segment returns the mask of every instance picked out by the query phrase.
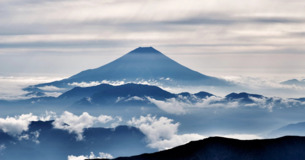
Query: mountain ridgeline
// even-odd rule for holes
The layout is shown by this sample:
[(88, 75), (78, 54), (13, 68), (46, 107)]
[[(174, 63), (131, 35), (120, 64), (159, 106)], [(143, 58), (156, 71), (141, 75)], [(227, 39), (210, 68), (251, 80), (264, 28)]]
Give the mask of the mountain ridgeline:
[(107, 81), (119, 81), (132, 82), (145, 81), (154, 82), (158, 84), (165, 85), (176, 85), (199, 86), (197, 85), (206, 86), (233, 86), (230, 82), (217, 78), (204, 75), (198, 72), (192, 70), (176, 62), (155, 49), (151, 47), (139, 47), (112, 62), (95, 69), (91, 69), (83, 71), (66, 79), (58, 81), (30, 86), (23, 90), (29, 91), (36, 92), (44, 91), (41, 88), (45, 86), (53, 86), (61, 88), (74, 88), (70, 85), (75, 82), (77, 83), (86, 82), (86, 83), (106, 80)]
[(187, 144), (167, 150), (149, 154), (144, 154), (136, 156), (128, 157), (117, 158), (114, 160), (191, 160), (256, 160), (287, 160), (291, 159), (296, 160), (305, 160), (305, 137), (289, 136), (285, 137), (275, 139), (255, 140), (240, 140), (218, 137), (213, 137), (205, 139), (198, 141), (191, 142)]
[(294, 99), (296, 98), (285, 99), (274, 97), (266, 97), (262, 95), (246, 93), (247, 92), (235, 93), (230, 93), (224, 97), (220, 97), (207, 92), (202, 91), (197, 93), (182, 92), (180, 93), (171, 93), (157, 86), (141, 84), (127, 83), (128, 84), (118, 85), (101, 84), (96, 86), (86, 87), (75, 87), (65, 92), (57, 97), (49, 97), (47, 96), (31, 98), (22, 100), (9, 101), (1, 100), (0, 105), (7, 106), (13, 105), (30, 106), (51, 106), (71, 107), (81, 109), (86, 109), (94, 107), (100, 107), (107, 108), (112, 106), (123, 107), (158, 107), (158, 101), (164, 103), (168, 101), (174, 100), (180, 103), (189, 104), (199, 104), (225, 106), (233, 105), (243, 106), (250, 109), (254, 107), (272, 109), (264, 107), (266, 106), (270, 107), (277, 106), (274, 108), (283, 109), (290, 109), (287, 106), (293, 105), (295, 109), (304, 106), (304, 98)]
[(111, 106), (156, 106), (148, 99), (151, 98), (160, 101), (166, 101), (167, 99), (174, 98), (184, 97), (188, 100), (194, 100), (192, 101), (203, 99), (214, 95), (203, 91), (193, 94), (186, 92), (178, 93), (180, 94), (171, 93), (160, 88), (160, 87), (148, 85), (128, 83), (123, 85), (115, 86), (107, 84), (101, 84), (96, 86), (86, 87), (76, 87), (62, 94), (58, 97), (42, 97), (34, 98), (12, 102), (5, 102), (7, 103), (11, 103), (27, 105), (47, 105), (80, 107), (85, 106), (100, 106), (104, 107)]

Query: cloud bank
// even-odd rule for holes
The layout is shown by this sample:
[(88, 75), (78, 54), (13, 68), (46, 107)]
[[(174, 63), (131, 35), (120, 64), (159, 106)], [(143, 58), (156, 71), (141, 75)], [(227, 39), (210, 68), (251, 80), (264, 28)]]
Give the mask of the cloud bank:
[(176, 146), (181, 145), (193, 140), (196, 140), (205, 138), (205, 137), (198, 134), (178, 134), (178, 128), (180, 124), (178, 123), (174, 123), (173, 120), (166, 117), (162, 117), (158, 118), (155, 116), (148, 115), (146, 116), (141, 116), (138, 118), (133, 117), (130, 121), (127, 122), (128, 125), (134, 126), (140, 129), (147, 137), (149, 143), (148, 146), (152, 148), (155, 148), (161, 150), (172, 148)]
[(77, 136), (77, 140), (82, 140), (83, 138), (83, 133), (84, 129), (92, 127), (95, 123), (101, 123), (105, 124), (115, 119), (110, 116), (105, 115), (101, 115), (97, 117), (92, 116), (86, 112), (85, 112), (78, 116), (71, 113), (67, 111), (65, 111), (60, 117), (56, 118), (54, 122), (53, 121), (54, 128), (66, 130), (70, 133), (75, 133)]
[(38, 120), (38, 116), (36, 116), (31, 113), (27, 114), (23, 114), (19, 116), (12, 117), (0, 118), (0, 128), (4, 133), (8, 133), (8, 134), (13, 136), (20, 135), (23, 131), (27, 131), (28, 129), (28, 127), (31, 122), (32, 121), (36, 121)]
[(99, 154), (100, 155), (96, 156), (95, 155), (92, 151), (89, 156), (87, 155), (82, 155), (78, 156), (70, 155), (68, 156), (67, 160), (77, 160), (92, 159), (96, 158), (105, 159), (113, 159), (114, 157), (110, 154), (109, 153), (99, 152)]
[(86, 112), (83, 113), (79, 116), (65, 110), (60, 116), (53, 112), (47, 112), (43, 115), (39, 116), (34, 115), (31, 113), (13, 117), (0, 118), (0, 128), (3, 132), (16, 137), (20, 140), (31, 140), (35, 142), (35, 143), (39, 143), (38, 136), (39, 138), (39, 132), (32, 132), (28, 134), (24, 134), (23, 132), (28, 131), (30, 123), (33, 121), (40, 121), (38, 120), (45, 121), (54, 120), (53, 125), (54, 128), (65, 130), (69, 132), (69, 133), (73, 133), (77, 135), (76, 138), (78, 140), (83, 140), (83, 133), (84, 129), (92, 127), (95, 125), (104, 125), (110, 123), (108, 126), (113, 128), (117, 126), (121, 123), (122, 119), (121, 117), (113, 117), (106, 115), (92, 116)]

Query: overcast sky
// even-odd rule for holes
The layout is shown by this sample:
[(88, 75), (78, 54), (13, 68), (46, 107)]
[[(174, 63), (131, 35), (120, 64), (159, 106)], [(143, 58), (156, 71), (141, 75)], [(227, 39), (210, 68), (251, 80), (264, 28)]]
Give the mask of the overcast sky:
[(0, 76), (35, 75), (69, 76), (85, 69), (98, 67), (113, 60), (139, 46), (152, 46), (180, 63), (204, 74), (216, 76), (263, 76), (289, 78), (296, 78), (305, 77), (303, 73), (305, 68), (305, 1), (300, 0), (182, 0), (0, 0)]

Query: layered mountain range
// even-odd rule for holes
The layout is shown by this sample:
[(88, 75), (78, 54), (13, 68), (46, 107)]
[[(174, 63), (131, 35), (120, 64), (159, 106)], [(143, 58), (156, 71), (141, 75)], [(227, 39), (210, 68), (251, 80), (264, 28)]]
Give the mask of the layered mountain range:
[(243, 92), (239, 93), (231, 93), (223, 97), (222, 97), (203, 91), (196, 93), (183, 92), (179, 93), (171, 93), (157, 86), (128, 83), (129, 84), (117, 85), (117, 86), (106, 84), (101, 84), (96, 86), (86, 87), (75, 87), (65, 92), (57, 97), (49, 97), (45, 96), (41, 97), (31, 98), (23, 100), (5, 101), (6, 100), (0, 101), (0, 105), (7, 106), (11, 105), (34, 106), (75, 107), (84, 110), (88, 109), (88, 107), (100, 107), (105, 108), (115, 106), (127, 107), (132, 106), (139, 106), (156, 107), (159, 105), (155, 102), (169, 102), (174, 100), (177, 102), (188, 105), (203, 105), (212, 107), (213, 106), (231, 106), (236, 107), (241, 106), (252, 107), (256, 106), (262, 108), (272, 109), (272, 107), (287, 109), (291, 106), (297, 107), (300, 106), (304, 106), (304, 98), (291, 98), (285, 99), (277, 97), (267, 97), (262, 95)]

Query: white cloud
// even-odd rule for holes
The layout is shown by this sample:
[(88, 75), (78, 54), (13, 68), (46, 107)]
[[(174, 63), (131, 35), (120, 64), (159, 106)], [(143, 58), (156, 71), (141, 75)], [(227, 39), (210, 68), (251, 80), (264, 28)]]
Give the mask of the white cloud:
[(149, 98), (148, 96), (148, 100), (162, 110), (163, 110), (168, 113), (175, 114), (179, 114), (177, 115), (184, 114), (186, 113), (185, 107), (187, 106), (191, 106), (189, 105), (191, 104), (183, 102), (179, 101), (174, 98), (168, 99), (166, 101), (156, 100), (152, 98)]
[(57, 97), (61, 95), (63, 93), (61, 92), (45, 92), (45, 95), (48, 96), (53, 97)]
[(47, 121), (54, 120), (53, 124), (54, 128), (66, 130), (70, 133), (74, 133), (77, 135), (76, 140), (82, 140), (83, 138), (82, 134), (85, 128), (91, 127), (95, 125), (111, 123), (107, 126), (115, 127), (119, 125), (123, 121), (121, 117), (117, 116), (113, 117), (106, 115), (92, 116), (86, 112), (84, 112), (78, 116), (71, 113), (67, 111), (63, 112), (59, 117), (55, 112), (49, 111), (44, 112), (46, 113), (39, 116), (34, 115), (31, 113), (27, 114), (23, 114), (19, 116), (12, 117), (0, 118), (0, 130), (10, 135), (15, 136), (20, 140), (31, 140), (36, 143), (40, 143), (38, 139), (40, 134), (38, 131), (29, 133), (23, 133), (24, 131), (28, 131), (29, 124), (33, 121)]
[(174, 135), (169, 139), (164, 139), (150, 143), (148, 146), (152, 148), (156, 148), (160, 150), (168, 149), (181, 145), (185, 144), (191, 141), (200, 140), (206, 138), (208, 138), (199, 134), (194, 134), (194, 133), (192, 134), (186, 134), (178, 135)]
[(55, 112), (51, 111), (45, 111), (45, 113), (40, 116), (39, 115), (39, 120), (43, 121), (47, 121), (54, 120), (56, 118), (57, 114)]
[(96, 158), (102, 158), (113, 159), (114, 158), (111, 154), (102, 152), (99, 152), (99, 156)]
[(89, 156), (87, 155), (82, 155), (78, 156), (70, 155), (68, 156), (68, 160), (82, 160), (87, 159), (102, 158), (110, 159), (114, 158), (111, 154), (102, 152), (101, 153), (100, 151), (98, 156), (95, 156), (95, 155), (92, 151)]
[(132, 126), (134, 126), (138, 128), (146, 135), (149, 142), (148, 146), (152, 148), (156, 148), (160, 150), (168, 149), (176, 146), (181, 145), (193, 140), (197, 140), (205, 137), (197, 134), (183, 134), (181, 135), (177, 134), (179, 125), (179, 123), (174, 123), (173, 120), (166, 117), (162, 117), (158, 118), (155, 116), (148, 115), (146, 116), (141, 116), (138, 119), (134, 117), (129, 121), (126, 123)]
[(145, 99), (137, 96), (132, 96), (134, 97), (131, 97), (125, 100), (126, 101), (134, 101), (132, 100), (139, 101), (145, 101)]
[(66, 89), (55, 87), (57, 86), (47, 85), (46, 86), (38, 87), (40, 89), (44, 91), (62, 91)]
[(70, 83), (67, 85), (74, 86), (83, 87), (87, 87), (96, 86), (102, 84), (107, 84), (115, 86), (126, 84), (126, 82), (124, 81), (114, 81), (104, 80), (102, 81), (98, 81), (82, 82), (76, 82)]
[(111, 123), (110, 127), (111, 126), (113, 128), (117, 127), (119, 125), (121, 125), (119, 124), (123, 121), (122, 117), (118, 116), (116, 116), (113, 121), (115, 122)]
[(249, 92), (253, 92), (267, 96), (278, 96), (288, 98), (299, 97), (303, 97), (303, 94), (305, 90), (305, 87), (303, 86), (289, 85), (281, 84), (282, 81), (287, 80), (280, 77), (273, 77), (271, 78), (267, 76), (259, 77), (238, 76), (228, 76), (226, 77), (222, 77), (225, 79), (236, 83), (244, 87), (243, 91)]
[(129, 121), (126, 123), (128, 124), (136, 127), (140, 129), (148, 138), (151, 142), (154, 142), (163, 139), (168, 139), (170, 138), (177, 133), (178, 129), (179, 123), (171, 123), (174, 121), (171, 119), (169, 119), (165, 117), (160, 117), (159, 119), (155, 116), (148, 115), (146, 116), (140, 116), (139, 120), (134, 117)]
[(53, 122), (54, 128), (63, 129), (68, 131), (71, 133), (76, 133), (77, 135), (77, 140), (82, 140), (83, 138), (82, 134), (85, 128), (88, 128), (93, 126), (94, 125), (95, 117), (92, 116), (85, 112), (79, 116), (73, 114), (69, 112), (65, 111), (62, 115)]
[(82, 140), (83, 138), (83, 133), (84, 129), (92, 127), (94, 124), (98, 123), (102, 123), (104, 124), (117, 119), (118, 118), (113, 118), (110, 116), (105, 115), (101, 115), (97, 117), (92, 116), (86, 112), (84, 112), (80, 115), (79, 116), (75, 115), (74, 114), (67, 111), (66, 111), (59, 117), (55, 118), (55, 121), (53, 122), (54, 128), (56, 128), (66, 130), (70, 133), (74, 133), (77, 135), (76, 139), (78, 140)]
[(87, 87), (96, 86), (101, 84), (101, 82), (97, 81), (92, 81), (90, 82), (78, 82), (68, 83), (68, 85), (73, 86), (83, 87)]
[(220, 107), (225, 108), (235, 108), (239, 106), (239, 102), (235, 101), (225, 103), (221, 102), (225, 99), (221, 97), (212, 96), (202, 99), (196, 99), (195, 102), (190, 102), (189, 100), (181, 98), (171, 98), (164, 101), (158, 100), (153, 99), (148, 97), (148, 100), (159, 108), (163, 110), (168, 113), (175, 114), (179, 115), (188, 113), (189, 109), (194, 108), (216, 108)]
[(68, 160), (84, 160), (89, 158), (90, 157), (82, 155), (78, 156), (70, 155), (68, 156)]
[(173, 114), (181, 115), (182, 114), (190, 114), (192, 109), (197, 108), (237, 108), (242, 106), (251, 107), (257, 107), (271, 111), (272, 111), (274, 107), (287, 107), (285, 108), (300, 106), (304, 105), (305, 103), (297, 100), (296, 99), (286, 98), (274, 97), (276, 96), (270, 97), (266, 97), (258, 98), (251, 96), (248, 97), (254, 102), (252, 103), (247, 103), (245, 104), (241, 102), (237, 99), (237, 100), (228, 101), (223, 97), (213, 96), (201, 99), (197, 98), (193, 98), (192, 100), (179, 96), (181, 97), (166, 99), (165, 101), (157, 100), (148, 97), (147, 99), (152, 103), (162, 110), (168, 113)]
[[(122, 85), (130, 83), (138, 84), (149, 85), (161, 85), (157, 82), (159, 81), (154, 79), (146, 80), (142, 79), (138, 79), (134, 81), (119, 80), (117, 81), (106, 80), (98, 81), (82, 82), (78, 82), (68, 83), (68, 85), (73, 86), (83, 87), (87, 87), (96, 86), (102, 84), (107, 84), (111, 85), (116, 86)], [(168, 78), (164, 79), (159, 79), (162, 80), (168, 80)]]
[(64, 77), (33, 77), (27, 76), (29, 77), (19, 76), (0, 76), (0, 99), (6, 99), (10, 100), (19, 99), (24, 99), (29, 97), (27, 97), (23, 96), (29, 92), (26, 92), (21, 89), (31, 85), (39, 83), (44, 83), (50, 81), (58, 80)]
[(0, 129), (4, 132), (14, 136), (19, 135), (24, 131), (27, 131), (28, 129), (28, 127), (31, 121), (36, 121), (38, 120), (38, 116), (36, 116), (31, 113), (27, 114), (23, 114), (19, 116), (12, 117), (0, 118)]
[(223, 137), (236, 139), (243, 140), (250, 140), (257, 139), (261, 139), (263, 138), (257, 135), (251, 134), (230, 134), (228, 135), (217, 135)]
[(101, 116), (97, 117), (98, 121), (102, 123), (109, 123), (107, 122), (111, 121), (115, 119), (110, 116), (106, 115), (99, 115)]

